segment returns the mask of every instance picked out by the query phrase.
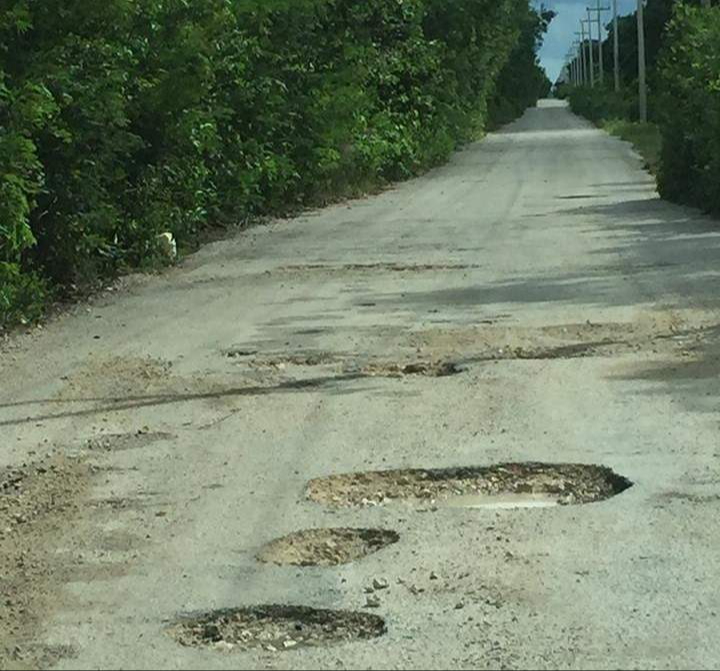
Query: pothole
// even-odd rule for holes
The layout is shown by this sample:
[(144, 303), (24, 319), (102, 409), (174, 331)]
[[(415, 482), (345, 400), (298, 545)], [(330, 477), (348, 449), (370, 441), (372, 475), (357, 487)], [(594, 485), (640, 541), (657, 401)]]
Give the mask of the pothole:
[(634, 322), (590, 322), (544, 326), (525, 326), (504, 324), (474, 325), (449, 328), (438, 326), (413, 333), (408, 343), (415, 348), (421, 357), (449, 360), (460, 360), (466, 363), (511, 360), (561, 360), (585, 357), (603, 357), (639, 351), (658, 353), (687, 354), (705, 342), (717, 328), (717, 324), (702, 313), (688, 311), (681, 314), (663, 313), (640, 314)]
[(598, 355), (602, 349), (612, 345), (623, 344), (619, 341), (606, 339), (599, 341), (566, 345), (542, 347), (502, 347), (494, 351), (475, 357), (474, 361), (528, 360), (570, 359)]
[(372, 376), (384, 376), (395, 377), (410, 376), (414, 375), (432, 377), (443, 377), (455, 375), (462, 373), (463, 369), (453, 362), (443, 361), (436, 361), (434, 362), (388, 363), (371, 363), (366, 365), (361, 368), (361, 372), (365, 375)]
[(225, 355), (229, 358), (242, 358), (254, 356), (258, 354), (258, 350), (243, 348), (231, 348), (225, 351)]
[(143, 448), (157, 442), (170, 440), (176, 437), (172, 434), (163, 432), (152, 432), (144, 429), (139, 431), (131, 433), (109, 434), (101, 434), (87, 440), (86, 447), (91, 450), (114, 451), (119, 451)]
[(263, 562), (281, 565), (312, 566), (333, 566), (345, 564), (363, 558), (399, 541), (399, 535), (393, 531), (373, 529), (336, 528), (338, 529), (313, 529), (296, 532), (267, 544), (258, 555), (258, 559)]
[(621, 493), (632, 486), (632, 482), (604, 466), (579, 464), (553, 464), (529, 462), (470, 468), (392, 470), (337, 475), (311, 480), (307, 490), (308, 498), (319, 503), (337, 507), (379, 505), (398, 499), (421, 505), (480, 507), (529, 507), (582, 504), (605, 500)]
[(280, 370), (290, 367), (315, 367), (340, 363), (344, 359), (343, 355), (323, 351), (305, 352), (298, 352), (291, 354), (259, 354), (256, 350), (233, 349), (225, 351), (228, 358), (245, 359), (245, 363), (252, 368), (275, 369)]
[(232, 348), (224, 352), (230, 358), (241, 359), (243, 364), (251, 368), (281, 370), (297, 368), (335, 367), (345, 373), (371, 377), (392, 377), (415, 376), (442, 377), (460, 374), (465, 371), (457, 363), (448, 360), (438, 359), (398, 362), (375, 360), (366, 357), (358, 361), (349, 354), (323, 351), (299, 351), (292, 353), (270, 353), (262, 355), (251, 349)]
[(191, 647), (208, 647), (224, 650), (247, 650), (260, 648), (275, 652), (301, 647), (317, 647), (376, 638), (386, 634), (386, 626), (383, 619), (374, 615), (349, 611), (337, 611), (295, 606), (268, 605), (264, 606), (213, 611), (196, 617), (183, 618), (170, 629), (171, 634), (180, 644)]

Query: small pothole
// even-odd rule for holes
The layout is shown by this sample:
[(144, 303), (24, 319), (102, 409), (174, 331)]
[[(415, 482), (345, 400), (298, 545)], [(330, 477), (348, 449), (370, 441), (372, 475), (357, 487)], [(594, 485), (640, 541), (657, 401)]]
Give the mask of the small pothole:
[(312, 480), (308, 485), (307, 496), (314, 501), (335, 507), (379, 505), (402, 499), (417, 504), (456, 505), (466, 507), (529, 507), (582, 504), (608, 499), (628, 489), (634, 483), (604, 466), (580, 464), (554, 464), (528, 462), (504, 464), (486, 467), (437, 469), (416, 469), (368, 472), (337, 475)]
[(606, 347), (621, 344), (617, 341), (607, 339), (593, 342), (543, 347), (511, 347), (499, 348), (495, 351), (476, 356), (475, 361), (531, 360), (567, 359), (588, 357), (597, 355)]
[(461, 374), (464, 370), (455, 363), (447, 361), (437, 361), (421, 362), (399, 363), (371, 363), (365, 366), (361, 370), (362, 373), (369, 376), (384, 376), (395, 377), (412, 376), (443, 377)]
[(247, 650), (260, 648), (275, 652), (301, 647), (317, 647), (376, 638), (386, 634), (386, 624), (380, 616), (350, 611), (338, 611), (296, 606), (275, 605), (212, 611), (201, 616), (181, 618), (169, 631), (180, 644), (191, 647), (207, 647), (229, 651), (233, 649)]
[(174, 439), (175, 435), (164, 432), (153, 432), (146, 430), (141, 430), (136, 432), (112, 434), (100, 434), (86, 441), (86, 447), (91, 450), (114, 451), (119, 451), (137, 449), (146, 447), (154, 443)]
[(310, 352), (300, 352), (289, 354), (278, 353), (261, 355), (257, 351), (240, 349), (226, 350), (226, 355), (231, 358), (244, 359), (243, 363), (253, 368), (282, 369), (290, 367), (314, 367), (335, 364), (343, 361), (344, 357), (338, 354), (320, 351)]
[(334, 528), (336, 529), (310, 529), (296, 532), (267, 544), (258, 555), (258, 559), (263, 562), (281, 565), (310, 566), (333, 566), (345, 564), (363, 558), (399, 541), (399, 535), (393, 531), (377, 529)]

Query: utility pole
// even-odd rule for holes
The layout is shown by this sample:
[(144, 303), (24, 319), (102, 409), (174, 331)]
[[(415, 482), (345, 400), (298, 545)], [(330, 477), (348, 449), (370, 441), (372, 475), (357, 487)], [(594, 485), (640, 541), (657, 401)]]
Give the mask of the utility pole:
[(618, 27), (618, 0), (613, 0), (613, 9), (614, 13), (613, 22), (614, 48), (614, 77), (615, 91), (620, 92), (619, 42)]
[(604, 61), (602, 12), (610, 10), (610, 7), (601, 7), (601, 0), (597, 0), (596, 7), (591, 8), (587, 8), (589, 16), (590, 11), (597, 12), (598, 38), (599, 68), (599, 79), (601, 87), (604, 83)]
[(582, 21), (584, 31), (584, 23), (588, 23), (588, 42), (590, 79), (590, 85), (593, 89), (595, 84), (594, 59), (593, 48), (592, 25), (593, 23), (590, 10), (588, 10), (588, 18), (586, 21)]
[(580, 77), (579, 60), (577, 52), (574, 55), (573, 65), (574, 63), (574, 82), (575, 86), (580, 86)]
[(580, 48), (579, 40), (576, 44), (576, 53), (575, 57), (576, 63), (576, 71), (577, 85), (582, 87), (584, 83), (583, 70), (583, 64), (582, 53)]
[(575, 35), (582, 36), (582, 41), (575, 41), (579, 46), (578, 52), (579, 66), (579, 85), (582, 86), (586, 84), (585, 69), (584, 39), (584, 32), (575, 32)]
[(567, 57), (569, 62), (570, 72), (570, 82), (572, 86), (577, 86), (577, 72), (576, 68), (577, 64), (577, 55), (574, 48), (574, 44), (569, 48)]
[(566, 61), (564, 68), (563, 66), (562, 74), (564, 74), (566, 83), (572, 84), (573, 80), (572, 67), (572, 58), (571, 53), (569, 50), (565, 57)]
[(638, 47), (638, 69), (639, 91), (639, 113), (641, 122), (647, 122), (648, 117), (647, 106), (646, 62), (645, 45), (644, 14), (644, 0), (637, 0)]
[(583, 51), (583, 59), (585, 62), (585, 68), (586, 72), (585, 77), (585, 83), (590, 85), (591, 89), (595, 84), (595, 76), (593, 73), (593, 64), (592, 49), (590, 48), (590, 42), (585, 35), (585, 24), (588, 22), (581, 19), (580, 22), (580, 30), (582, 37), (582, 46), (580, 47)]
[(568, 83), (572, 86), (576, 86), (575, 65), (575, 54), (571, 46), (566, 55), (567, 63), (567, 67)]

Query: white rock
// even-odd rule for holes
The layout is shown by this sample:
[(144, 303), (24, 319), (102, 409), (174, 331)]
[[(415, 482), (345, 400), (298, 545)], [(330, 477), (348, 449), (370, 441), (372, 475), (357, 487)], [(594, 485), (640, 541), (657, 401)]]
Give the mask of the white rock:
[(175, 260), (177, 257), (177, 244), (172, 233), (166, 232), (157, 236), (159, 247), (163, 255), (170, 260)]
[(220, 651), (229, 652), (233, 650), (235, 646), (234, 644), (224, 641), (218, 641), (214, 646), (216, 650)]
[(386, 579), (380, 578), (382, 579), (375, 578), (373, 581), (373, 588), (376, 590), (383, 590), (389, 588), (389, 583)]

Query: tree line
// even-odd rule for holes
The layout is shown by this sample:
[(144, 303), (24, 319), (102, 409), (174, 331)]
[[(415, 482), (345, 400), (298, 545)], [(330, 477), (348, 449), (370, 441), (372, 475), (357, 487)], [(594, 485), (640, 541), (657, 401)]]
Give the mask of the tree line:
[[(661, 194), (674, 201), (697, 206), (708, 212), (720, 213), (720, 7), (715, 3), (710, 7), (702, 0), (646, 0), (645, 21), (649, 121), (658, 126), (662, 140), (658, 184)], [(568, 94), (574, 110), (594, 121), (617, 119), (638, 120), (637, 78), (638, 74), (638, 47), (637, 14), (620, 17), (618, 28), (622, 90), (618, 94), (612, 90), (613, 46), (612, 25), (608, 26), (610, 36), (603, 43), (607, 73), (605, 87), (568, 89), (561, 85), (560, 94)]]
[(133, 0), (7, 0), (0, 5), (0, 325), (34, 318), (48, 296), (80, 290), (127, 268), (151, 266), (161, 258), (158, 235), (170, 231), (184, 249), (193, 245), (202, 231), (268, 213), (279, 213), (412, 175), (446, 159), (454, 147), (475, 137), (491, 124), (508, 120), (549, 90), (549, 83), (537, 63), (536, 49), (552, 13), (534, 10), (528, 0)]

